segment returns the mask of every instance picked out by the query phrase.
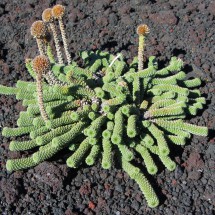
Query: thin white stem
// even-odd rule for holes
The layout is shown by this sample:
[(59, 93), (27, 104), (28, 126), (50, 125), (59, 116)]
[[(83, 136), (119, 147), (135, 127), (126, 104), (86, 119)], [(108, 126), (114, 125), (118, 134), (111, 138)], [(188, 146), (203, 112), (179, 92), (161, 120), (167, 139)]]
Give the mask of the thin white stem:
[(64, 46), (64, 48), (68, 64), (68, 66), (71, 62), (71, 58), (70, 54), (68, 50), (68, 46), (66, 36), (64, 25), (62, 20), (60, 17), (59, 22), (59, 24), (61, 33)]
[(109, 66), (110, 68), (114, 63), (121, 55), (121, 53), (119, 54), (114, 58)]
[(54, 23), (50, 23), (50, 27), (52, 31), (55, 45), (57, 54), (58, 62), (59, 64), (63, 64), (62, 54), (60, 50), (59, 41), (57, 35), (56, 29)]

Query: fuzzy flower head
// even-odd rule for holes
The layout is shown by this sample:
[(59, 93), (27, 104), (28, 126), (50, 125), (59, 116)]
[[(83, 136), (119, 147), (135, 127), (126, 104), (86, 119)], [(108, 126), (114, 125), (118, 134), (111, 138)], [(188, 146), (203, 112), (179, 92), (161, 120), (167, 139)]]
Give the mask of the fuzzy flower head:
[(52, 16), (57, 19), (58, 19), (62, 18), (65, 12), (65, 7), (59, 4), (57, 5), (55, 5), (52, 9)]
[(44, 22), (52, 22), (53, 20), (52, 9), (50, 8), (48, 8), (44, 10), (42, 14), (42, 18)]
[(36, 21), (32, 24), (31, 28), (31, 32), (32, 36), (39, 39), (44, 37), (46, 34), (47, 30), (44, 22), (42, 21)]
[(48, 70), (49, 72), (50, 67), (50, 63), (48, 58), (47, 57), (43, 55), (38, 55), (40, 56), (36, 56), (33, 60), (32, 65), (33, 69), (37, 74), (41, 75), (47, 72)]
[(138, 26), (137, 29), (137, 33), (140, 37), (140, 35), (144, 35), (149, 33), (149, 29), (147, 25), (146, 24), (142, 24)]

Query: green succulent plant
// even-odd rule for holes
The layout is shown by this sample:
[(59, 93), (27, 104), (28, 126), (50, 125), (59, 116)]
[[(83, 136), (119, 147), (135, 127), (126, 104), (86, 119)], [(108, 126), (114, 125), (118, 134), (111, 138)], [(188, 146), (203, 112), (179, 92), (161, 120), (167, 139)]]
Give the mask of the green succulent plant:
[[(101, 164), (104, 169), (109, 169), (112, 165), (112, 150), (118, 150), (121, 154), (120, 161), (125, 172), (137, 182), (150, 207), (155, 207), (159, 204), (159, 200), (151, 185), (139, 168), (135, 166), (133, 161), (138, 153), (142, 158), (148, 173), (154, 175), (159, 170), (151, 155), (156, 155), (167, 169), (171, 171), (175, 170), (176, 164), (170, 157), (169, 144), (184, 145), (192, 134), (203, 136), (208, 135), (208, 128), (190, 124), (182, 120), (188, 115), (196, 115), (197, 111), (202, 108), (206, 101), (201, 95), (199, 90), (194, 88), (199, 86), (201, 82), (199, 78), (186, 80), (186, 74), (182, 71), (183, 61), (173, 56), (168, 66), (160, 70), (154, 56), (149, 57), (147, 68), (143, 69), (143, 54), (145, 37), (149, 30), (146, 25), (140, 25), (137, 30), (139, 37), (138, 57), (135, 57), (132, 63), (128, 65), (120, 53), (117, 57), (107, 52), (93, 51), (84, 51), (80, 53), (83, 63), (82, 68), (70, 58), (62, 19), (64, 12), (64, 7), (58, 4), (51, 9), (46, 9), (43, 13), (43, 21), (37, 21), (32, 25), (31, 33), (36, 38), (40, 53), (34, 60), (26, 59), (26, 67), (31, 76), (35, 79), (35, 82), (18, 81), (15, 87), (8, 87), (0, 85), (0, 93), (6, 95), (15, 95), (17, 99), (22, 101), (27, 110), (20, 113), (17, 123), (17, 128), (4, 127), (2, 133), (6, 137), (13, 137), (25, 135), (29, 135), (29, 140), (23, 141), (12, 141), (9, 146), (10, 151), (20, 151), (34, 149), (38, 149), (29, 157), (7, 160), (6, 167), (8, 171), (15, 171), (32, 167), (48, 159), (65, 148), (71, 149), (71, 155), (66, 162), (69, 167), (76, 168), (83, 162), (92, 166), (101, 155), (102, 160)], [(68, 64), (64, 64), (55, 28), (54, 18), (58, 19), (63, 40)], [(53, 57), (49, 40), (47, 40), (47, 25), (51, 26), (57, 54), (57, 62)]]

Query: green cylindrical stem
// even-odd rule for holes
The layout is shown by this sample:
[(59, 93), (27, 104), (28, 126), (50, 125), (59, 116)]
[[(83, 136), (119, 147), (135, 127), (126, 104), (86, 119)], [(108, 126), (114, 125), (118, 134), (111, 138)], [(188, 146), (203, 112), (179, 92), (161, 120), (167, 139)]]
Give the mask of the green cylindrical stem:
[(133, 86), (133, 92), (132, 90), (133, 96), (133, 100), (137, 105), (140, 104), (140, 78), (136, 76), (134, 77)]
[(183, 136), (169, 135), (166, 136), (175, 144), (178, 145), (185, 145), (186, 141), (186, 138)]
[(162, 91), (163, 92), (169, 91), (173, 91), (173, 92), (186, 96), (190, 95), (189, 94), (189, 90), (185, 88), (180, 87), (175, 85), (165, 84), (159, 84), (161, 85), (157, 85), (152, 88), (154, 89), (158, 89)]
[[(110, 72), (112, 71), (108, 72), (107, 72), (105, 76), (103, 77), (103, 81), (104, 83), (108, 83), (114, 80), (115, 78), (114, 72)], [(109, 66), (108, 68), (110, 68)]]
[(143, 110), (147, 109), (147, 108), (149, 104), (150, 103), (146, 100), (143, 100), (141, 104), (140, 105), (140, 109), (144, 109)]
[(34, 99), (34, 96), (33, 96), (31, 91), (24, 91), (18, 90), (16, 94), (16, 98), (17, 100), (21, 100), (28, 99), (29, 100)]
[(102, 134), (103, 138), (106, 139), (110, 139), (111, 135), (112, 132), (109, 130), (107, 129), (103, 131)]
[(130, 151), (126, 145), (122, 144), (118, 144), (117, 147), (118, 145), (119, 151), (120, 151), (122, 155), (125, 160), (129, 161), (133, 160), (134, 156), (134, 154)]
[(57, 153), (60, 149), (58, 148), (52, 147), (50, 143), (49, 147), (45, 148), (42, 150), (37, 151), (37, 152), (32, 155), (33, 159), (36, 163), (40, 163), (50, 158)]
[(17, 121), (17, 125), (20, 127), (32, 126), (33, 124), (33, 118), (29, 117), (25, 118), (26, 117), (19, 117), (19, 119)]
[(133, 76), (138, 76), (140, 78), (145, 78), (153, 76), (156, 74), (156, 69), (155, 71), (154, 67), (150, 67), (148, 68), (143, 70), (133, 74), (135, 75)]
[(162, 107), (166, 107), (170, 105), (175, 104), (175, 100), (171, 99), (161, 99), (163, 100), (157, 101), (153, 104), (150, 106), (149, 110), (154, 109), (161, 108)]
[(160, 160), (161, 160), (164, 165), (168, 170), (173, 171), (176, 167), (176, 163), (175, 162), (171, 160), (169, 156), (163, 156), (159, 155)]
[(182, 128), (181, 126), (182, 130), (183, 130), (187, 131), (193, 134), (201, 136), (207, 136), (208, 134), (208, 128), (203, 126), (199, 126), (187, 123), (183, 123)]
[(144, 146), (148, 148), (150, 146), (154, 145), (154, 141), (152, 137), (150, 136), (152, 135), (146, 134), (145, 133), (143, 137), (141, 134), (141, 138), (140, 136), (141, 140), (140, 143)]
[(88, 117), (90, 119), (93, 121), (94, 120), (98, 117), (99, 117), (99, 114), (94, 112), (89, 112)]
[(98, 145), (93, 145), (91, 149), (90, 153), (86, 158), (85, 160), (87, 165), (93, 165), (95, 162), (99, 154), (100, 150), (100, 146)]
[(157, 142), (159, 149), (160, 154), (164, 155), (168, 155), (170, 151), (169, 152), (169, 148), (165, 139), (162, 131), (157, 128), (157, 126), (156, 126), (152, 123), (148, 128), (149, 130), (155, 138), (157, 141)]
[(106, 105), (104, 105), (102, 108), (102, 109), (105, 113), (112, 112), (117, 108), (113, 105), (112, 106)]
[(120, 96), (107, 100), (103, 103), (103, 105), (107, 105), (114, 106), (122, 104), (126, 99), (127, 98), (123, 95), (120, 95)]
[(188, 132), (181, 130), (177, 129), (179, 128), (169, 127), (165, 127), (165, 130), (175, 135), (182, 136), (180, 137), (188, 138), (188, 140), (191, 136), (192, 135)]
[(89, 108), (85, 110), (75, 111), (77, 112), (72, 112), (70, 116), (72, 120), (76, 121), (74, 122), (81, 120), (81, 118), (86, 117), (88, 117), (86, 116), (90, 113), (91, 109), (92, 108)]
[(137, 134), (137, 127), (136, 123), (137, 125), (138, 116), (136, 115), (131, 115), (130, 117), (129, 115), (127, 126), (127, 133), (128, 137), (132, 138), (136, 136)]
[(31, 140), (27, 141), (11, 141), (9, 147), (10, 150), (13, 151), (22, 151), (31, 149), (36, 147), (37, 145), (35, 140)]
[(8, 160), (6, 164), (6, 169), (9, 171), (15, 171), (28, 168), (32, 167), (38, 164), (38, 163), (35, 162), (32, 157), (28, 157), (26, 158), (22, 158), (18, 159)]
[[(48, 102), (58, 100), (67, 100), (67, 96), (63, 95), (59, 93), (55, 93), (49, 94), (51, 93), (47, 94), (44, 94), (43, 96), (43, 100), (44, 102)], [(36, 97), (36, 94), (35, 95)]]
[(94, 145), (98, 144), (99, 140), (98, 138), (90, 137), (88, 139), (90, 145)]
[(100, 116), (92, 122), (90, 127), (88, 129), (88, 133), (87, 133), (89, 137), (94, 137), (100, 132), (101, 126), (105, 123), (107, 118), (105, 118), (107, 117), (103, 115), (101, 116)]
[(39, 117), (33, 118), (33, 125), (38, 128), (44, 126), (45, 124), (45, 123), (42, 117), (40, 115)]
[(176, 74), (169, 77), (163, 78), (155, 78), (152, 80), (152, 84), (154, 85), (159, 84), (170, 84), (174, 85), (177, 84), (177, 80), (183, 80), (186, 76), (186, 74), (184, 72), (180, 71), (180, 72)]
[(135, 180), (138, 184), (140, 187), (140, 188), (144, 195), (149, 206), (149, 207), (153, 207), (151, 208), (158, 206), (159, 202), (159, 201), (156, 194), (155, 193), (152, 187), (149, 183), (148, 181), (142, 173), (141, 174), (139, 168), (135, 167), (127, 161), (124, 159), (122, 159), (122, 166), (125, 172), (127, 172), (129, 176)]
[(36, 73), (34, 72), (32, 67), (31, 64), (32, 61), (30, 60), (26, 60), (25, 65), (30, 75), (35, 79), (36, 77)]
[(72, 127), (72, 125), (65, 125), (67, 126), (62, 126), (52, 130), (49, 132), (43, 135), (36, 138), (36, 144), (39, 145), (44, 145), (52, 141), (52, 139), (69, 131)]
[(56, 63), (54, 57), (54, 55), (53, 55), (51, 47), (49, 43), (48, 43), (46, 51), (47, 55), (49, 59), (50, 63)]
[(94, 73), (98, 70), (99, 70), (100, 66), (101, 68), (102, 63), (101, 59), (97, 59), (89, 69), (89, 72), (90, 70), (93, 74)]
[(114, 122), (112, 121), (108, 121), (107, 124), (107, 129), (110, 131), (112, 131), (114, 127)]
[[(60, 101), (62, 100), (56, 100), (58, 101), (53, 101), (45, 103), (44, 102), (44, 107), (46, 107), (46, 109), (49, 113), (50, 114), (52, 113), (49, 109), (53, 107), (54, 108), (55, 108), (54, 106), (63, 104), (65, 101), (66, 100)], [(39, 106), (37, 105), (29, 105), (27, 109), (28, 114), (31, 115), (38, 115), (40, 112)]]
[(189, 88), (193, 87), (197, 87), (201, 85), (201, 80), (198, 78), (194, 78), (196, 79), (188, 80), (184, 81), (183, 84), (185, 87)]
[(0, 93), (4, 95), (16, 95), (18, 93), (17, 88), (12, 87), (8, 87), (1, 85), (0, 86)]
[(12, 128), (4, 127), (2, 131), (2, 135), (6, 137), (12, 137), (21, 136), (25, 134), (29, 133), (35, 128), (32, 126), (26, 126), (28, 127), (24, 127)]
[(133, 105), (125, 105), (123, 106), (122, 106), (121, 110), (123, 114), (127, 116), (128, 117), (132, 114), (136, 114), (137, 112), (136, 106), (135, 108)]
[(151, 102), (154, 103), (158, 101), (161, 101), (163, 99), (171, 99), (175, 98), (176, 94), (175, 92), (171, 91), (163, 93), (159, 96), (153, 96), (155, 97), (151, 98)]
[(153, 175), (157, 173), (158, 170), (157, 167), (154, 162), (151, 156), (146, 147), (142, 146), (143, 145), (137, 144), (135, 148), (137, 152), (141, 154), (141, 155), (144, 160), (144, 162), (146, 166), (148, 172)]
[(84, 87), (79, 87), (81, 88), (78, 88), (77, 92), (76, 90), (77, 95), (78, 95), (88, 98), (96, 97), (96, 94), (92, 89)]
[(62, 117), (51, 120), (46, 121), (46, 127), (50, 129), (52, 129), (65, 125), (71, 124), (75, 122), (74, 120), (69, 117), (69, 115), (67, 116), (62, 116)]
[(71, 130), (60, 136), (56, 137), (52, 140), (52, 147), (57, 147), (57, 148), (59, 147), (60, 148), (64, 147), (77, 136), (79, 135), (86, 125), (88, 123), (84, 122), (78, 122), (77, 124), (73, 126)]
[(91, 147), (91, 146), (88, 141), (88, 138), (86, 138), (79, 146), (77, 150), (73, 153), (73, 155), (68, 158), (67, 161), (66, 160), (68, 166), (73, 168), (77, 168), (81, 162), (83, 158), (88, 151)]
[(92, 110), (94, 111), (98, 111), (99, 107), (99, 104), (97, 103), (93, 103), (91, 106)]
[(120, 109), (115, 113), (114, 126), (113, 132), (112, 134), (111, 141), (115, 144), (120, 144), (122, 142), (123, 128), (124, 128), (123, 121), (123, 117), (121, 109)]
[(51, 110), (49, 110), (49, 113), (53, 113), (61, 111), (65, 111), (70, 110), (76, 108), (80, 106), (80, 100), (76, 100), (69, 102), (64, 102), (66, 103), (62, 102), (62, 103), (57, 105), (54, 107), (50, 107)]
[(35, 139), (37, 137), (42, 135), (50, 130), (50, 129), (45, 126), (41, 127), (37, 129), (30, 132), (30, 135), (31, 139)]
[(126, 67), (126, 66), (125, 62), (121, 61), (117, 61), (116, 63), (115, 76), (117, 78), (121, 76)]
[(37, 104), (37, 100), (35, 99), (29, 99), (31, 100), (27, 99), (24, 99), (22, 104), (24, 105), (22, 106), (36, 105)]
[(102, 142), (103, 151), (102, 158), (102, 167), (105, 169), (110, 169), (112, 163), (111, 159), (112, 155), (111, 157), (112, 146), (111, 143), (109, 139), (103, 139)]
[(179, 106), (180, 107), (176, 107), (168, 108), (168, 107), (157, 109), (150, 110), (146, 112), (145, 112), (144, 116), (147, 118), (150, 117), (148, 118), (155, 117), (159, 117), (168, 116), (179, 115), (184, 113), (184, 109), (183, 108)]
[(105, 94), (103, 90), (101, 90), (103, 89), (98, 87), (94, 89), (95, 92), (97, 97), (102, 98), (104, 98)]

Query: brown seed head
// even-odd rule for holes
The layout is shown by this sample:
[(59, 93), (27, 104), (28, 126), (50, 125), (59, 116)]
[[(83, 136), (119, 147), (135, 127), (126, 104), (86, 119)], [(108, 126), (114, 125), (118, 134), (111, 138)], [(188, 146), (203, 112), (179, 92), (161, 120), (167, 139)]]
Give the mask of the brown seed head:
[(57, 19), (62, 18), (65, 12), (65, 7), (59, 4), (57, 5), (55, 5), (52, 9), (52, 16)]
[(46, 34), (47, 29), (46, 28), (45, 23), (42, 21), (36, 21), (32, 24), (31, 28), (31, 32), (32, 36), (33, 36), (39, 39), (45, 36)]
[(146, 24), (142, 24), (138, 26), (137, 29), (137, 33), (140, 37), (140, 35), (144, 35), (149, 33), (149, 29), (147, 25)]
[(52, 22), (53, 21), (52, 10), (51, 8), (48, 8), (44, 10), (42, 14), (42, 20), (45, 22)]
[(32, 62), (32, 66), (33, 70), (38, 74), (41, 75), (47, 72), (48, 70), (49, 72), (50, 67), (50, 63), (48, 58), (47, 57), (43, 55), (38, 55), (40, 56), (36, 56), (33, 60)]

